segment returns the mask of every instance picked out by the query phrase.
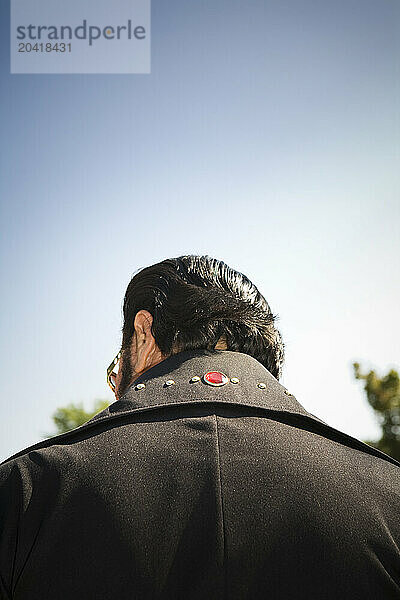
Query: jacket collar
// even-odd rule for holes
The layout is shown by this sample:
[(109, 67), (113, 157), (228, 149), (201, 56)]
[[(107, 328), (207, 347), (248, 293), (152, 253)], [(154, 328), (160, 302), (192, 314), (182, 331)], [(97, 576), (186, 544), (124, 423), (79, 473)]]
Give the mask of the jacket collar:
[[(264, 409), (268, 413), (277, 413), (286, 414), (294, 425), (310, 428), (325, 436), (357, 449), (385, 460), (400, 467), (400, 463), (393, 458), (367, 444), (332, 427), (305, 409), (296, 399), (260, 362), (248, 355), (237, 352), (217, 350), (210, 351), (199, 350), (182, 352), (163, 361), (147, 371), (130, 386), (122, 398), (109, 406), (84, 424), (70, 431), (37, 443), (8, 458), (5, 462), (23, 455), (30, 451), (47, 447), (57, 443), (67, 443), (90, 430), (94, 430), (103, 423), (119, 422), (121, 418), (168, 405), (175, 406), (186, 404), (205, 404), (209, 403), (234, 404)], [(213, 387), (204, 383), (201, 379), (208, 371), (220, 371), (228, 377), (229, 381), (221, 387)], [(191, 384), (190, 379), (197, 376), (201, 380)], [(175, 381), (170, 386), (165, 383), (169, 380)], [(232, 383), (232, 378), (238, 379), (237, 383)]]
[[(244, 353), (224, 350), (193, 350), (179, 353), (164, 360), (141, 375), (127, 390), (123, 396), (104, 411), (93, 417), (92, 421), (110, 414), (162, 406), (170, 404), (178, 404), (206, 402), (231, 403), (277, 411), (283, 411), (307, 416), (322, 421), (307, 411), (285, 387), (256, 359)], [(210, 386), (204, 382), (203, 376), (210, 371), (222, 372), (230, 380), (220, 387)], [(201, 378), (194, 382), (193, 377)]]

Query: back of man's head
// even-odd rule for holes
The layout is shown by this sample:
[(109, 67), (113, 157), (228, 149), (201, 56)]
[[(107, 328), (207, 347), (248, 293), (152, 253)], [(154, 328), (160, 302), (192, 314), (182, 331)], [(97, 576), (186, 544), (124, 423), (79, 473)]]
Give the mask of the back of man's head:
[(273, 315), (267, 302), (252, 282), (244, 275), (221, 261), (207, 256), (188, 255), (168, 259), (143, 269), (134, 275), (127, 288), (124, 300), (123, 311), (124, 316), (122, 349), (129, 347), (134, 331), (135, 314), (142, 309), (149, 311), (153, 317), (152, 332), (158, 347), (165, 357), (186, 350), (206, 349), (212, 350), (221, 339), (225, 342), (226, 349), (248, 354), (258, 360), (279, 380), (284, 359), (284, 346), (280, 333), (274, 325), (277, 315)]

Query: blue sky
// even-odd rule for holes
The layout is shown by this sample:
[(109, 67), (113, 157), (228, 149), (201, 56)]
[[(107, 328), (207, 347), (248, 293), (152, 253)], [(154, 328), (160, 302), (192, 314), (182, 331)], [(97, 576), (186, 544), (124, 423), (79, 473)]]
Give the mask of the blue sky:
[(374, 438), (380, 433), (359, 382), (353, 379), (351, 363), (356, 361), (383, 374), (390, 368), (400, 369), (399, 278), (400, 265), (399, 132), (399, 7), (397, 0), (251, 2), (202, 0), (187, 2), (152, 0), (152, 72), (148, 75), (9, 75), (9, 5), (1, 3), (1, 223), (2, 319), (1, 360), (2, 372), (0, 460), (41, 439), (44, 433), (53, 431), (51, 416), (58, 406), (80, 401), (89, 409), (97, 398), (113, 400), (105, 384), (105, 369), (120, 345), (122, 295), (135, 270), (168, 257), (189, 253), (214, 255), (251, 277), (279, 317), (278, 324), (286, 345), (286, 361), (282, 382), (308, 411), (358, 439)]

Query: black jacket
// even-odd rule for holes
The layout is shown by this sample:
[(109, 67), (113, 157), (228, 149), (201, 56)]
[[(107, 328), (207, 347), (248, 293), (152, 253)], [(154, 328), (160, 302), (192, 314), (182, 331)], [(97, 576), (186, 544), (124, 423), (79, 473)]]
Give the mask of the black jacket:
[[(142, 375), (120, 400), (77, 429), (33, 445), (0, 464), (0, 595), (2, 599), (32, 600), (154, 600), (274, 600), (400, 600), (400, 464), (389, 456), (331, 427), (307, 411), (259, 362), (245, 354), (228, 351), (183, 352), (160, 363)], [(216, 387), (208, 385), (200, 378), (212, 370), (240, 380)]]

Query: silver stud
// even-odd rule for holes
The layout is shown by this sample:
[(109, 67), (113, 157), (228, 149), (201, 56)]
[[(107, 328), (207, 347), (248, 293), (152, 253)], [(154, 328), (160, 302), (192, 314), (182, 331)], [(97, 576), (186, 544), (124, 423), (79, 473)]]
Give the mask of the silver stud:
[(240, 383), (239, 382), (239, 379), (237, 377), (233, 377), (230, 379), (231, 383), (236, 384)]
[(135, 387), (136, 390), (140, 390), (145, 388), (145, 384), (143, 383), (138, 383)]
[(190, 383), (196, 383), (200, 381), (200, 377), (198, 376), (194, 376), (190, 379)]
[(171, 379), (169, 381), (168, 379), (165, 383), (166, 386), (170, 386), (175, 384), (175, 381)]
[(261, 382), (262, 383), (258, 383), (258, 388), (263, 389), (264, 389), (266, 388), (266, 384)]

